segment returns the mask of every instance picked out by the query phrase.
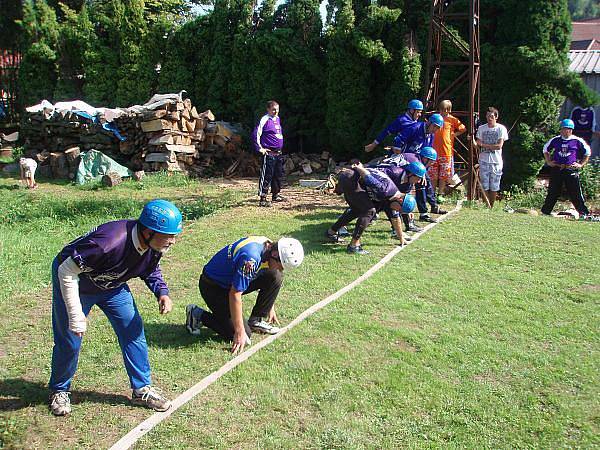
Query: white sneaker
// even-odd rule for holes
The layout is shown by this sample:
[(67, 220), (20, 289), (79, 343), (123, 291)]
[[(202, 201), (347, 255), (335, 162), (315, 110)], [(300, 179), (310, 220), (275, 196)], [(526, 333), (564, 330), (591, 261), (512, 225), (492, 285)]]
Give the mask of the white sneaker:
[(190, 304), (186, 306), (186, 328), (190, 334), (195, 335), (200, 335), (202, 323), (200, 319), (204, 311), (203, 309), (194, 304)]
[(247, 322), (252, 331), (259, 332), (257, 333), (272, 334), (270, 335), (277, 334), (280, 330), (280, 328), (269, 323), (261, 318), (251, 319)]
[(142, 388), (137, 392), (133, 389), (131, 402), (135, 405), (144, 406), (159, 412), (167, 411), (171, 406), (171, 402), (156, 388), (149, 385)]
[(70, 398), (69, 399), (70, 392), (66, 391), (60, 391), (58, 392), (52, 392), (49, 397), (49, 406), (52, 413), (56, 416), (64, 416), (71, 413), (71, 409)]

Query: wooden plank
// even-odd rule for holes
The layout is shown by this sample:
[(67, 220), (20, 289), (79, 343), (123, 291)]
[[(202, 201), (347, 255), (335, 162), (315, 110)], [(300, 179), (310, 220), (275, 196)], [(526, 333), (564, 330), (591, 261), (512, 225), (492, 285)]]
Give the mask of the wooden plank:
[(192, 133), (195, 131), (196, 125), (196, 121), (190, 121), (186, 120), (184, 123), (186, 130)]
[(155, 119), (164, 118), (167, 114), (167, 109), (163, 109), (161, 110), (147, 111), (142, 114), (142, 120), (147, 121)]
[(195, 146), (191, 145), (182, 145), (168, 144), (164, 146), (169, 150), (169, 151), (179, 153), (193, 154), (197, 151), (196, 150)]
[(180, 112), (178, 111), (173, 111), (167, 114), (167, 118), (172, 121), (176, 121), (180, 120), (181, 116)]
[(215, 117), (211, 110), (207, 110), (199, 114), (200, 118), (204, 118), (208, 120), (209, 121), (214, 121), (215, 119)]
[(163, 130), (168, 130), (172, 129), (172, 124), (170, 121), (162, 119), (155, 119), (155, 120), (143, 122), (141, 124), (142, 131), (147, 132)]
[(169, 134), (165, 134), (167, 135), (161, 135), (153, 138), (149, 140), (148, 144), (151, 145), (155, 145), (172, 144), (174, 143), (173, 138), (173, 136)]
[(175, 155), (171, 152), (165, 153), (162, 152), (158, 153), (150, 153), (146, 154), (145, 159), (144, 157), (145, 162), (163, 163), (176, 161), (176, 159)]

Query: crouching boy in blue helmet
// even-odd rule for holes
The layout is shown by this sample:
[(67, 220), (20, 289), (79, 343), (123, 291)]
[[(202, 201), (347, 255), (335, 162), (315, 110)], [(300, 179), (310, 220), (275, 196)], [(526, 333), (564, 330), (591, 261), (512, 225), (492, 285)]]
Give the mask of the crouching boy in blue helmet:
[[(232, 342), (232, 353), (242, 352), (245, 346), (249, 344), (252, 331), (270, 334), (275, 334), (281, 330), (274, 324), (279, 324), (274, 305), (282, 283), (283, 271), (297, 268), (304, 260), (304, 251), (301, 243), (293, 238), (282, 238), (275, 243), (263, 236), (250, 236), (239, 240), (222, 248), (204, 267), (199, 282), (200, 292), (210, 311), (205, 310), (193, 304), (186, 306), (186, 328), (193, 336), (201, 333), (201, 324), (211, 329), (227, 340)], [(258, 290), (257, 298), (247, 323), (243, 318), (242, 295)]]
[(381, 170), (372, 168), (366, 168), (359, 162), (352, 165), (352, 170), (346, 169), (339, 173), (336, 193), (343, 194), (349, 207), (325, 233), (325, 237), (329, 242), (343, 243), (344, 241), (339, 234), (340, 229), (356, 219), (356, 223), (350, 244), (346, 247), (349, 254), (358, 254), (363, 255), (369, 253), (361, 246), (361, 238), (364, 231), (372, 222), (378, 210), (385, 210), (391, 221), (401, 245), (405, 243), (398, 215), (398, 211), (411, 212), (414, 206), (414, 196), (401, 193), (388, 175)]
[(166, 200), (153, 200), (145, 205), (138, 220), (120, 220), (103, 224), (68, 244), (55, 258), (52, 265), (52, 320), (54, 340), (51, 375), (49, 385), (51, 392), (49, 402), (53, 415), (62, 416), (71, 413), (70, 393), (71, 382), (76, 370), (82, 339), (87, 329), (86, 318), (93, 306), (97, 305), (107, 316), (117, 336), (132, 390), (132, 403), (161, 411), (167, 410), (172, 404), (158, 390), (151, 386), (151, 374), (143, 323), (127, 283), (131, 278), (141, 278), (156, 297), (160, 314), (170, 313), (172, 306), (168, 288), (163, 278), (159, 264), (161, 257), (175, 242), (175, 238), (182, 230), (182, 216), (177, 207)]

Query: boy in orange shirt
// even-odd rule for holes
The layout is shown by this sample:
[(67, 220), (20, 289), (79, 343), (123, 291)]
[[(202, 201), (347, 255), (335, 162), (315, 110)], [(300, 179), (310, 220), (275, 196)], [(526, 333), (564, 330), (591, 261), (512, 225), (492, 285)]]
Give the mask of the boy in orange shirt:
[(444, 119), (444, 126), (436, 132), (434, 136), (433, 147), (437, 152), (438, 158), (429, 168), (429, 175), (434, 188), (441, 194), (445, 193), (446, 186), (449, 180), (451, 180), (454, 174), (454, 160), (453, 156), (454, 150), (454, 139), (462, 134), (466, 131), (466, 127), (457, 118), (450, 114), (452, 109), (452, 104), (450, 100), (442, 100), (439, 105), (439, 111)]

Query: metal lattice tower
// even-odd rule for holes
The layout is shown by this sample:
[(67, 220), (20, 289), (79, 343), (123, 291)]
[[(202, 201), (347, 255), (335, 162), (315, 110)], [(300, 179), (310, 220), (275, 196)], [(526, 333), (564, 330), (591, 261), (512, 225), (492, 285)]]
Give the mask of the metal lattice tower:
[[(461, 118), (467, 129), (468, 136), (474, 136), (477, 116), (479, 112), (480, 82), (479, 0), (468, 0), (467, 10), (454, 11), (458, 3), (451, 0), (432, 0), (431, 15), (428, 44), (427, 70), (426, 74), (427, 78), (425, 98), (426, 102), (425, 108), (429, 111), (436, 109), (440, 100), (451, 98), (455, 106), (452, 114)], [(467, 158), (462, 158), (467, 166), (467, 198), (472, 201), (477, 195), (476, 149), (471, 138), (465, 143), (457, 140), (468, 152)], [(459, 56), (452, 59), (443, 57), (442, 44), (451, 46)], [(458, 74), (449, 79), (447, 73), (450, 68), (458, 68)], [(445, 73), (444, 86), (441, 86), (441, 74)]]

